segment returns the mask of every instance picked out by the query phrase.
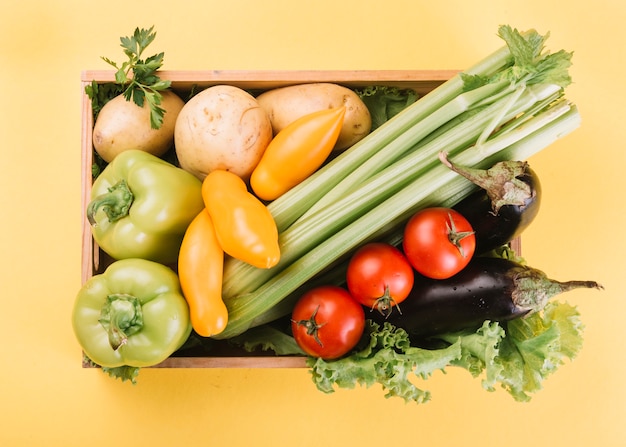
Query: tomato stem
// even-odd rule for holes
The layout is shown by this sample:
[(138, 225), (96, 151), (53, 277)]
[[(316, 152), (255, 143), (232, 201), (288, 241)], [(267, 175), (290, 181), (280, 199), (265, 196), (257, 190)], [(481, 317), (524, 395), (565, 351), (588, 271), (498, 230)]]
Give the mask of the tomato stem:
[(319, 304), (309, 319), (305, 319), (297, 321), (293, 320), (297, 325), (306, 327), (306, 334), (312, 336), (318, 344), (323, 347), (323, 345), (318, 335), (319, 329), (327, 323), (318, 324), (315, 319), (319, 308)]
[(394, 304), (401, 315), (399, 307), (391, 295), (390, 290), (388, 285), (385, 285), (385, 291), (383, 295), (376, 300), (371, 309), (372, 311), (375, 309), (382, 315), (387, 318), (391, 315)]
[(474, 231), (470, 231), (462, 232), (457, 231), (456, 226), (452, 217), (450, 213), (448, 213), (449, 220), (446, 224), (448, 239), (460, 252), (461, 256), (465, 257), (465, 253), (461, 243), (462, 240), (467, 237), (474, 234)]

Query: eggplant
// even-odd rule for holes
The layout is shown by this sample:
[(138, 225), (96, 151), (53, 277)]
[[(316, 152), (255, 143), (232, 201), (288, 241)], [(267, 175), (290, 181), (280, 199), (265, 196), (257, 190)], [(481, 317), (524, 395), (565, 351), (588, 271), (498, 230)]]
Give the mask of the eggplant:
[(476, 184), (480, 189), (458, 203), (453, 208), (464, 216), (472, 226), (475, 232), (476, 246), (476, 253), (483, 254), (506, 244), (523, 233), (535, 218), (539, 211), (541, 200), (541, 184), (538, 176), (526, 161), (505, 161), (497, 163), (487, 170), (461, 167), (450, 162), (442, 152), (440, 156), (441, 161), (451, 169)]
[(489, 257), (474, 257), (462, 271), (448, 279), (440, 280), (432, 279), (416, 274), (413, 288), (409, 296), (386, 318), (375, 312), (371, 312), (371, 319), (381, 324), (386, 321), (407, 331), (412, 337), (425, 338), (439, 334), (478, 329), (486, 320), (502, 322), (518, 318), (543, 309), (551, 297), (576, 288), (591, 288), (602, 289), (601, 285), (593, 281), (575, 281), (561, 282), (550, 279), (542, 271), (505, 258)]

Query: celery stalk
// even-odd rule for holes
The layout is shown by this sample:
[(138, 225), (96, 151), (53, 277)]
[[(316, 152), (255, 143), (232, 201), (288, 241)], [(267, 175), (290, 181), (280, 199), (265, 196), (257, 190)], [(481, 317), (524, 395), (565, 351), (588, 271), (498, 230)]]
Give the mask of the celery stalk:
[(504, 83), (500, 82), (496, 84), (488, 84), (477, 89), (462, 93), (433, 112), (429, 115), (424, 117), (366, 159), (344, 178), (340, 181), (327, 193), (313, 204), (301, 217), (314, 215), (318, 211), (336, 200), (364, 180), (379, 172), (400, 158), (412, 149), (418, 143), (450, 120), (471, 109), (473, 105), (493, 95), (502, 94), (503, 89), (507, 94), (512, 89), (509, 82)]
[[(438, 152), (443, 151), (453, 153), (474, 143), (488, 125), (496, 118), (505, 122), (510, 120), (548, 98), (553, 99), (560, 91), (559, 86), (531, 86), (521, 95), (510, 93), (445, 133), (375, 174), (370, 173), (369, 178), (361, 181), (359, 188), (347, 193), (340, 195), (334, 190), (327, 194), (333, 198), (323, 207), (312, 214), (306, 213), (278, 236), (281, 249), (281, 259), (276, 267), (269, 270), (261, 270), (240, 261), (229, 259), (225, 266), (224, 273), (223, 294), (227, 297), (235, 296), (252, 291), (306, 252), (353, 220), (388, 198), (414, 179), (425, 172), (433, 165), (438, 164)], [(510, 105), (510, 97), (515, 97), (518, 101)]]
[[(535, 83), (566, 85), (571, 81), (567, 72), (572, 54), (561, 51), (555, 54), (543, 54), (543, 45), (546, 38), (532, 30), (522, 34), (506, 26), (500, 26), (499, 35), (508, 44), (484, 59), (469, 69), (447, 81), (377, 129), (370, 135), (339, 156), (322, 169), (269, 205), (280, 232), (287, 228), (297, 219), (332, 190), (358, 166), (365, 177), (396, 159), (411, 147), (410, 142), (425, 136), (421, 131), (433, 130), (474, 105), (488, 104), (509, 90)], [(349, 182), (336, 190), (337, 196), (348, 190), (353, 183)], [(423, 125), (414, 136), (410, 129), (418, 123)], [(367, 161), (384, 149), (386, 154), (377, 156), (375, 161)], [(487, 136), (490, 130), (488, 125), (483, 138)], [(392, 149), (385, 148), (393, 142)], [(400, 137), (400, 143), (394, 142)]]
[[(330, 162), (325, 168), (320, 170), (292, 189), (268, 205), (280, 232), (285, 229), (311, 207), (311, 203), (315, 203), (332, 189), (340, 181), (353, 170), (365, 162), (380, 150), (417, 123), (435, 113), (443, 106), (464, 93), (464, 81), (459, 74), (442, 84), (374, 131), (364, 139), (357, 143)], [(505, 46), (490, 55), (463, 73), (470, 75), (490, 76), (511, 64), (511, 54), (509, 48)], [(484, 99), (508, 84), (504, 82), (487, 86), (478, 94), (466, 95), (469, 99), (468, 103), (463, 103), (464, 97), (456, 101), (457, 114), (467, 109), (470, 105)], [(450, 115), (439, 114), (443, 124), (450, 119)]]
[[(286, 309), (282, 302), (289, 299), (311, 279), (333, 267), (359, 245), (374, 238), (385, 236), (418, 209), (428, 206), (449, 206), (475, 190), (475, 185), (438, 162), (438, 151), (445, 150), (462, 165), (485, 168), (503, 159), (525, 159), (575, 129), (579, 124), (578, 110), (565, 101), (554, 102), (571, 81), (567, 69), (570, 65), (571, 53), (543, 54), (544, 38), (533, 31), (522, 34), (504, 25), (498, 32), (508, 45), (467, 71), (456, 76), (418, 101), (296, 187), (269, 205), (281, 232), (281, 250), (286, 258), (278, 268), (251, 271), (231, 260), (225, 264), (224, 300), (229, 310), (229, 323), (219, 338), (232, 337)], [(546, 91), (544, 86), (554, 84), (552, 92)]]
[[(550, 97), (559, 91), (560, 87), (552, 84), (513, 88), (508, 84), (509, 88), (499, 88), (483, 91), (483, 87), (460, 95), (427, 118), (417, 124), (358, 167), (328, 193), (309, 208), (300, 219), (311, 216), (326, 207), (337, 202), (351, 190), (375, 174), (381, 171), (397, 159), (389, 157), (398, 146), (414, 149), (422, 147), (421, 142), (430, 134), (447, 122), (440, 115), (452, 119), (469, 110), (478, 97), (485, 98), (497, 91), (498, 99), (464, 122), (453, 128), (445, 137), (441, 136), (437, 140), (438, 144), (454, 145), (463, 146), (464, 142), (465, 129), (468, 124), (480, 126), (481, 130), (478, 141), (484, 141), (496, 127), (524, 112), (535, 103)], [(410, 155), (417, 155), (418, 160), (426, 159), (431, 155), (437, 153), (437, 149), (426, 150), (421, 151), (413, 150)], [(407, 174), (412, 175), (413, 160), (409, 157), (402, 158), (404, 166), (408, 165)], [(465, 96), (469, 93), (476, 93), (472, 101)], [(431, 125), (431, 121), (438, 122), (438, 126)], [(472, 133), (470, 139), (474, 141), (474, 134)], [(478, 121), (485, 118), (487, 122)], [(486, 87), (495, 85), (490, 83)]]
[[(245, 331), (252, 325), (263, 321), (262, 316), (306, 282), (357, 247), (377, 235), (381, 228), (387, 227), (424, 207), (443, 204), (452, 197), (459, 198), (465, 190), (473, 190), (468, 181), (440, 163), (385, 201), (343, 228), (296, 260), (253, 292), (225, 301), (229, 309), (230, 321), (225, 331), (216, 338), (229, 338)], [(564, 100), (528, 121), (525, 125), (487, 141), (481, 145), (472, 147), (457, 155), (455, 162), (468, 166), (486, 167), (504, 159), (522, 159), (530, 156), (576, 129), (580, 123), (577, 109)]]

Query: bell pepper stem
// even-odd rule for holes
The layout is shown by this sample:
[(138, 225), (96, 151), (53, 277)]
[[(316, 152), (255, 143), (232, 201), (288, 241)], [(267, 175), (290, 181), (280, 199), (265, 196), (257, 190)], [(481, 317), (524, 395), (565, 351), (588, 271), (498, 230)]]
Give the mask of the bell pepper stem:
[(97, 223), (94, 216), (101, 208), (107, 216), (109, 222), (114, 222), (128, 215), (131, 206), (134, 199), (133, 193), (128, 186), (126, 180), (120, 180), (118, 183), (108, 188), (108, 192), (101, 195), (92, 200), (89, 204), (86, 212), (89, 223), (94, 227)]
[(126, 344), (129, 336), (141, 330), (143, 326), (143, 316), (140, 302), (136, 297), (126, 294), (114, 294), (107, 296), (107, 300), (101, 311), (100, 322), (107, 332), (110, 344), (113, 349), (117, 350)]

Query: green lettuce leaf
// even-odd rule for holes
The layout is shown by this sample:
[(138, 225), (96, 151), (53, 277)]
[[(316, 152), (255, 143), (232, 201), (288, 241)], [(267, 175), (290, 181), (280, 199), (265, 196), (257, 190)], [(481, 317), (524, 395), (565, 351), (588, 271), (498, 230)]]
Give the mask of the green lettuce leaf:
[(497, 358), (499, 351), (499, 345), (505, 336), (505, 330), (496, 322), (487, 321), (474, 333), (443, 334), (440, 338), (452, 343), (456, 341), (460, 344), (462, 354), (460, 358), (452, 361), (451, 365), (461, 367), (467, 370), (475, 378), (480, 376), (484, 373), (485, 376), (482, 383), (484, 388), (489, 391), (495, 391), (494, 386), (498, 379), (502, 370), (502, 365), (498, 362)]
[(376, 383), (380, 384), (386, 392), (385, 397), (401, 397), (407, 402), (412, 401), (418, 403), (427, 402), (431, 397), (430, 392), (419, 388), (411, 382), (409, 377), (411, 373), (423, 379), (430, 377), (434, 371), (442, 369), (461, 356), (461, 347), (458, 342), (442, 349), (431, 350), (412, 347), (407, 332), (386, 323), (382, 326), (368, 320), (369, 343), (363, 348), (349, 356), (337, 360), (327, 361), (317, 358), (308, 358), (308, 364), (311, 368), (313, 380), (319, 390), (325, 393), (335, 392), (335, 386), (341, 388), (353, 388), (357, 385), (369, 387)]
[(370, 113), (372, 120), (371, 130), (374, 130), (418, 99), (417, 93), (411, 89), (402, 89), (397, 87), (375, 85), (354, 90), (367, 107)]
[(568, 359), (574, 359), (582, 347), (583, 326), (576, 308), (566, 303), (552, 302), (547, 305), (541, 313), (535, 313), (525, 318), (513, 320), (507, 324), (507, 335), (500, 344), (499, 353), (497, 361), (501, 364), (502, 370), (498, 379), (502, 386), (518, 401), (530, 401), (530, 394), (541, 390), (543, 381)]
[(238, 336), (229, 339), (230, 343), (241, 347), (247, 351), (252, 352), (258, 349), (265, 351), (273, 351), (278, 355), (305, 355), (295, 341), (293, 337), (269, 325), (262, 325), (251, 329)]
[(123, 381), (121, 382), (130, 381), (134, 386), (137, 382), (137, 377), (140, 371), (140, 367), (135, 367), (124, 365), (119, 367), (103, 367), (102, 371), (107, 374), (114, 379), (119, 379)]
[(129, 381), (134, 385), (137, 383), (137, 378), (140, 371), (140, 367), (134, 367), (125, 365), (118, 367), (103, 367), (97, 364), (86, 355), (83, 352), (83, 364), (93, 368), (100, 368), (102, 372), (107, 374), (110, 377), (114, 379), (120, 379), (122, 382)]
[(313, 381), (319, 390), (325, 393), (332, 393), (337, 388), (353, 389), (358, 385), (368, 387), (379, 383), (386, 392), (385, 397), (400, 397), (406, 402), (425, 403), (431, 399), (430, 391), (419, 388), (414, 382), (414, 378), (426, 380), (437, 370), (445, 371), (447, 367), (459, 367), (465, 369), (475, 378), (482, 377), (482, 387), (488, 391), (495, 391), (498, 384), (517, 401), (529, 401), (532, 394), (540, 390), (545, 379), (568, 359), (573, 359), (581, 349), (583, 328), (576, 308), (566, 303), (551, 302), (540, 312), (502, 324), (487, 321), (475, 332), (462, 332), (437, 336), (446, 345), (436, 349), (428, 349), (412, 346), (408, 334), (403, 330), (386, 323), (382, 326), (368, 320), (365, 339), (365, 345), (346, 357), (331, 361), (313, 358), (306, 360), (311, 368)]

